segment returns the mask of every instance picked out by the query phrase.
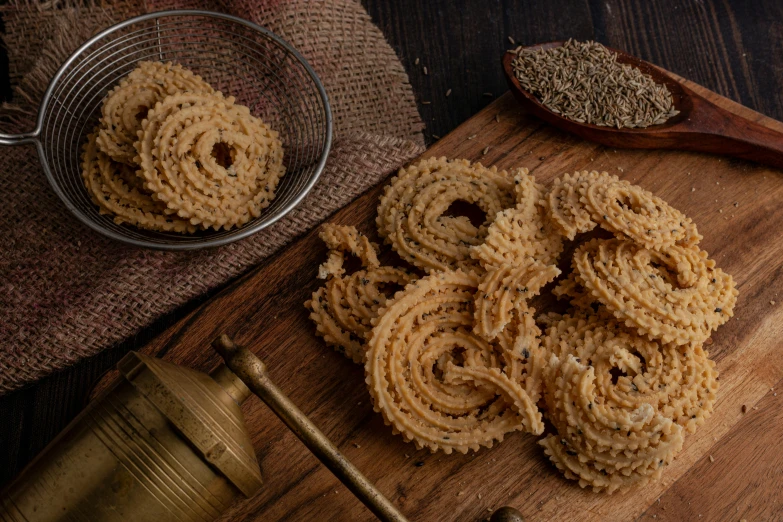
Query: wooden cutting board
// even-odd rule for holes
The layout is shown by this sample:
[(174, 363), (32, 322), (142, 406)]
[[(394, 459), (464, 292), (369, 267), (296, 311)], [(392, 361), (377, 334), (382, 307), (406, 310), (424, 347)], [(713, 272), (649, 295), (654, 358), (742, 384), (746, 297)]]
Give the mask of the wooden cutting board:
[[(519, 509), (527, 520), (767, 520), (783, 518), (783, 380), (783, 173), (751, 163), (695, 153), (609, 149), (568, 136), (523, 113), (508, 93), (431, 147), (424, 155), (468, 159), (503, 168), (527, 167), (540, 182), (549, 183), (557, 175), (578, 170), (606, 170), (649, 189), (692, 217), (704, 236), (702, 245), (723, 269), (734, 275), (740, 292), (734, 319), (718, 330), (708, 348), (719, 367), (721, 384), (714, 414), (696, 434), (687, 436), (684, 449), (659, 482), (625, 493), (609, 496), (586, 491), (561, 476), (545, 458), (534, 437), (516, 432), (494, 448), (467, 455), (429, 454), (395, 436), (372, 409), (361, 366), (355, 365), (317, 339), (303, 304), (321, 283), (315, 276), (317, 266), (325, 257), (325, 249), (313, 231), (232, 285), (149, 344), (143, 351), (179, 364), (207, 371), (219, 363), (208, 344), (223, 331), (256, 352), (268, 364), (272, 377), (291, 398), (412, 521), (471, 521), (487, 519), (489, 511), (508, 504)], [(370, 514), (257, 398), (250, 398), (243, 408), (266, 482), (258, 496), (235, 506), (223, 520), (373, 520)], [(331, 221), (354, 225), (371, 234), (380, 185), (335, 214)], [(781, 131), (783, 125), (695, 85), (688, 84), (714, 102)], [(770, 390), (780, 382), (781, 398)]]

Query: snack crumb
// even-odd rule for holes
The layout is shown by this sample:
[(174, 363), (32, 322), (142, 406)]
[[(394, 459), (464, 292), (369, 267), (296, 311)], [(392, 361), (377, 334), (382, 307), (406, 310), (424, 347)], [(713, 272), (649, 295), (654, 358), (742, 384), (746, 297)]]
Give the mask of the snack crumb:
[(486, 155), (488, 152), (490, 148), (489, 146), (488, 146), (484, 148), (482, 152), (482, 155)]
[(714, 463), (715, 460), (713, 456), (711, 455), (709, 455), (709, 459), (711, 463)]
[(744, 403), (741, 408), (741, 410), (743, 414), (747, 412), (747, 407)]
[(445, 94), (446, 97), (449, 97), (451, 94), (452, 93), (452, 89), (448, 89)]

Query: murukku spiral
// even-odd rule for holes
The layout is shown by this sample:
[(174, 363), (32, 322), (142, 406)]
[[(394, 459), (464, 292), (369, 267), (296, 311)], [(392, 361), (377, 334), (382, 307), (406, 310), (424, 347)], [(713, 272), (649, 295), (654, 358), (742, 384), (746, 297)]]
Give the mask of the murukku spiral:
[(725, 322), (733, 315), (733, 308), (738, 294), (732, 277), (715, 266), (715, 261), (708, 259), (707, 253), (695, 247), (672, 246), (662, 251), (649, 250), (633, 242), (619, 239), (603, 240), (595, 239), (579, 247), (574, 256), (574, 264), (583, 285), (616, 317), (642, 334), (666, 343), (673, 342), (678, 344), (701, 343), (709, 337), (712, 331)]
[(116, 87), (109, 92), (103, 104), (101, 124), (97, 139), (98, 147), (114, 160), (134, 166), (136, 153), (134, 146), (138, 133), (149, 110), (168, 95), (186, 91), (207, 94), (215, 92), (211, 86), (195, 74), (179, 65), (167, 64), (156, 62), (140, 62), (137, 68)]
[(584, 286), (579, 278), (579, 274), (574, 271), (557, 283), (551, 291), (558, 299), (567, 300), (574, 308), (585, 310), (592, 309), (597, 300)]
[(619, 323), (594, 314), (579, 313), (572, 316), (563, 316), (561, 320), (549, 327), (542, 339), (542, 346), (546, 353), (558, 356), (573, 355), (582, 363), (595, 368), (595, 384), (604, 402), (620, 408), (635, 409), (648, 402), (660, 413), (693, 433), (712, 412), (718, 386), (716, 366), (699, 344), (679, 346), (672, 343), (666, 344), (640, 336), (622, 327)]
[[(136, 146), (139, 155), (140, 173), (146, 180), (146, 186), (181, 217), (189, 220), (192, 224), (216, 229), (237, 227), (260, 215), (261, 210), (270, 204), (277, 185), (285, 170), (282, 164), (283, 150), (277, 133), (253, 116), (246, 107), (233, 104), (233, 100), (189, 94), (178, 94), (167, 97), (152, 109), (143, 123)], [(213, 151), (220, 145), (228, 149), (230, 165), (222, 165)]]
[(502, 340), (492, 344), (473, 333), (473, 299), (479, 283), (477, 275), (457, 270), (434, 273), (408, 285), (379, 314), (371, 335), (365, 366), (368, 384), (375, 408), (393, 429), (418, 446), (446, 452), (476, 450), (483, 446), (489, 447), (510, 432), (522, 429), (534, 433), (543, 432), (542, 417), (535, 404), (539, 394), (540, 352), (535, 335), (526, 329), (535, 327), (531, 317), (522, 316), (514, 328), (507, 328)]
[(596, 223), (589, 212), (581, 201), (587, 187), (602, 180), (610, 179), (607, 173), (599, 173), (595, 171), (583, 171), (572, 174), (565, 174), (561, 177), (555, 179), (551, 188), (540, 203), (547, 209), (548, 214), (563, 236), (570, 240), (574, 240), (577, 234), (588, 232), (596, 227)]
[[(379, 233), (403, 259), (429, 272), (459, 268), (476, 269), (478, 265), (470, 256), (470, 247), (481, 244), (487, 232), (487, 228), (499, 211), (514, 205), (513, 178), (509, 173), (492, 168), (485, 168), (480, 163), (472, 164), (466, 160), (447, 160), (443, 158), (429, 158), (402, 169), (386, 188), (378, 206), (377, 224)], [(450, 206), (458, 200), (478, 206), (486, 215), (485, 221), (477, 227), (473, 225), (467, 216), (450, 216), (446, 214)]]
[(538, 262), (544, 265), (555, 264), (563, 248), (563, 238), (557, 231), (539, 202), (545, 194), (544, 188), (528, 175), (527, 169), (519, 169), (515, 175), (515, 206), (499, 213), (488, 229), (483, 243), (471, 248), (470, 253), (473, 258), (479, 261), (485, 269), (497, 268), (505, 264), (521, 265)]
[(692, 220), (660, 198), (645, 190), (624, 180), (606, 178), (590, 184), (582, 191), (583, 195), (581, 201), (592, 216), (602, 227), (612, 232), (632, 239), (647, 248), (658, 250), (677, 245), (696, 245), (702, 238)]
[(343, 266), (346, 253), (359, 258), (363, 267), (370, 268), (376, 268), (381, 265), (377, 257), (378, 246), (370, 241), (365, 235), (361, 234), (352, 226), (342, 226), (329, 223), (324, 223), (319, 230), (319, 236), (329, 250), (327, 261), (319, 265), (318, 278), (325, 279), (331, 276), (340, 276), (344, 274)]
[(594, 491), (612, 492), (659, 476), (663, 469), (683, 447), (683, 428), (657, 411), (653, 405), (645, 402), (634, 408), (618, 405), (605, 397), (597, 379), (597, 369), (572, 354), (551, 355), (545, 373), (545, 396), (548, 418), (557, 431), (539, 442), (552, 462), (570, 479), (578, 480), (581, 487), (592, 487)]
[(128, 223), (142, 228), (159, 231), (193, 232), (196, 228), (188, 222), (170, 213), (164, 203), (155, 200), (143, 187), (133, 168), (125, 164), (116, 162), (97, 147), (97, 131), (88, 136), (82, 157), (82, 172), (83, 180), (92, 200), (98, 207), (101, 214), (113, 215), (116, 224)]
[(535, 262), (529, 265), (524, 264), (520, 266), (508, 264), (503, 265), (499, 268), (489, 270), (483, 277), (479, 285), (475, 300), (475, 322), (473, 328), (474, 333), (488, 340), (492, 340), (513, 320), (515, 310), (525, 307), (527, 300), (539, 293), (542, 287), (559, 275), (561, 271), (556, 267)]
[[(330, 250), (328, 261), (319, 267), (319, 278), (329, 278), (325, 285), (313, 293), (312, 299), (304, 305), (311, 310), (310, 318), (316, 325), (316, 332), (329, 344), (355, 362), (362, 363), (366, 347), (366, 338), (372, 328), (372, 322), (389, 297), (413, 280), (414, 276), (403, 269), (389, 266), (380, 266), (375, 245), (351, 226), (324, 224), (319, 232), (320, 237)], [(346, 253), (359, 258), (364, 268), (344, 277), (343, 261)]]

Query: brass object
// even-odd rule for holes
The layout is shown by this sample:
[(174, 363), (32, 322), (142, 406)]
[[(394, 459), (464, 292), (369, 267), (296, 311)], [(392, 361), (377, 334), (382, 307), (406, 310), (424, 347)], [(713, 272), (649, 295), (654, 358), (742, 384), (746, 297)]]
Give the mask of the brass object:
[(261, 486), (261, 474), (238, 404), (249, 396), (248, 388), (223, 365), (210, 376), (131, 351), (118, 365), (121, 377), (105, 395), (91, 404), (28, 465), (0, 496), (0, 522), (62, 521), (214, 521), (239, 495), (252, 496)]
[(238, 347), (224, 334), (213, 343), (213, 347), (224, 359), (228, 367), (243, 381), (248, 385), (252, 392), (264, 401), (274, 412), (297, 436), (320, 461), (325, 465), (381, 520), (391, 522), (406, 522), (407, 520), (387, 498), (383, 496), (365, 476), (343, 456), (331, 442), (308, 418), (269, 378), (265, 364), (247, 349)]
[[(268, 377), (265, 364), (248, 350), (237, 346), (224, 334), (212, 344), (226, 362), (208, 375), (131, 351), (117, 364), (121, 376), (101, 398), (89, 404), (0, 494), (0, 522), (47, 522), (60, 521), (209, 522), (217, 519), (239, 496), (250, 497), (262, 487), (260, 470), (239, 406), (252, 392), (259, 396), (299, 438), (382, 522), (407, 522), (405, 518)], [(504, 507), (492, 514), (493, 522), (516, 522), (523, 519), (515, 509)]]
[(512, 507), (504, 506), (495, 511), (490, 518), (490, 522), (524, 522), (524, 519), (520, 512)]

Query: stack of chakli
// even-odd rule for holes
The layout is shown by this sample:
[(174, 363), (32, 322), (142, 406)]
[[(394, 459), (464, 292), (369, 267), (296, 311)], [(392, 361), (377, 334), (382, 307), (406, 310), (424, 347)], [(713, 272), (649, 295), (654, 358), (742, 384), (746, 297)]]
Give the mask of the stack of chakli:
[(235, 102), (234, 97), (225, 97), (200, 77), (180, 64), (140, 61), (134, 70), (108, 92), (101, 108), (102, 118), (87, 139), (82, 156), (82, 176), (89, 195), (101, 214), (111, 215), (116, 224), (126, 223), (141, 228), (158, 231), (191, 233), (200, 228), (229, 229), (240, 226), (259, 216), (274, 198), (278, 183), (285, 173), (282, 144), (278, 133), (252, 114), (248, 107)]
[(151, 251), (124, 246), (98, 235), (76, 220), (50, 189), (33, 146), (22, 146), (7, 150), (0, 159), (0, 232), (5, 244), (0, 257), (0, 385), (0, 395), (23, 386), (118, 343), (189, 300), (215, 288), (284, 247), (393, 171), (423, 151), (422, 125), (404, 68), (364, 9), (354, 0), (328, 0), (316, 3), (303, 0), (262, 1), (172, 0), (104, 3), (75, 1), (39, 2), (19, 0), (2, 6), (15, 105), (3, 108), (4, 132), (25, 132), (33, 129), (37, 108), (50, 79), (66, 58), (90, 36), (117, 22), (139, 14), (173, 8), (206, 9), (240, 16), (267, 28), (288, 41), (304, 55), (323, 81), (334, 115), (334, 143), (324, 173), (305, 202), (273, 226), (245, 240), (215, 250), (177, 253)]
[[(522, 168), (510, 173), (461, 160), (430, 158), (400, 170), (386, 188), (378, 207), (377, 232), (399, 257), (398, 266), (381, 265), (378, 246), (349, 226), (324, 225), (320, 233), (330, 252), (318, 275), (327, 281), (307, 304), (320, 337), (363, 367), (376, 411), (406, 440), (436, 452), (468, 451), (491, 446), (515, 430), (542, 437), (539, 442), (549, 459), (568, 478), (596, 491), (612, 492), (657, 479), (682, 448), (685, 433), (695, 433), (712, 411), (718, 387), (718, 373), (703, 346), (713, 331), (732, 316), (737, 294), (734, 282), (699, 246), (700, 236), (692, 220), (646, 190), (604, 172), (579, 172), (558, 177), (549, 188), (541, 185)], [(359, 258), (363, 267), (352, 274), (345, 270), (346, 253)], [(545, 303), (544, 294), (558, 298), (559, 305), (537, 311), (532, 302)], [(482, 218), (454, 211), (458, 204), (474, 206)]]

